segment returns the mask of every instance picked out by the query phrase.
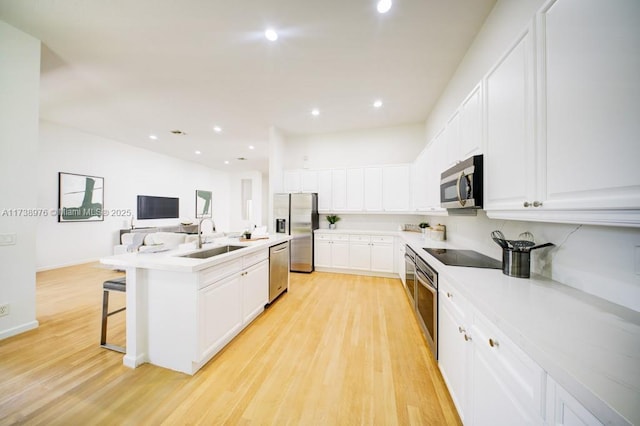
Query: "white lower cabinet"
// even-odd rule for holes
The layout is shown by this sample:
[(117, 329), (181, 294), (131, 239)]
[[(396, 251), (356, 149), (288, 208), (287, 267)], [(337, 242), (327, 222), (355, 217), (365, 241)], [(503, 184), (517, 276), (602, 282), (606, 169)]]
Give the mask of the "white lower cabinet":
[(552, 426), (599, 426), (604, 425), (598, 419), (564, 389), (548, 376), (547, 378), (546, 401), (547, 425)]
[(467, 425), (545, 425), (544, 399), (546, 372), (538, 365), (460, 295), (456, 288), (448, 283), (445, 277), (441, 277), (439, 285), (440, 302), (439, 311), (439, 366), (462, 421)]
[(314, 258), (316, 267), (323, 268), (330, 268), (357, 271), (388, 273), (395, 272), (395, 260), (394, 237), (387, 235), (341, 234), (316, 233), (314, 238), (315, 244), (314, 249), (315, 253)]
[(197, 293), (197, 337), (195, 358), (193, 364), (192, 374), (218, 352), (263, 311), (265, 305), (268, 301), (269, 271), (268, 249), (245, 256), (241, 259), (230, 261), (204, 270), (199, 273), (199, 289)]
[(336, 234), (332, 235), (326, 234), (315, 234), (314, 239), (315, 243), (314, 248), (314, 262), (316, 267), (333, 268), (349, 268), (349, 236), (345, 234)]
[(268, 285), (269, 277), (269, 260), (264, 260), (259, 263), (247, 269), (241, 273), (242, 285), (242, 308), (243, 324), (248, 324), (260, 314), (264, 310), (264, 306), (268, 303), (269, 295), (269, 289)]

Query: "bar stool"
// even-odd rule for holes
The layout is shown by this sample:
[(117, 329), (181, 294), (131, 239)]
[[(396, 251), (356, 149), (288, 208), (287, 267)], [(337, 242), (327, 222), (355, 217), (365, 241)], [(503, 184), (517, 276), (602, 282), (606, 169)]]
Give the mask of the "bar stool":
[(126, 348), (121, 346), (114, 345), (106, 343), (107, 335), (107, 320), (109, 316), (124, 311), (126, 307), (121, 308), (111, 312), (108, 312), (109, 295), (111, 291), (126, 292), (126, 277), (117, 278), (108, 280), (103, 283), (103, 293), (102, 316), (101, 347), (126, 354)]

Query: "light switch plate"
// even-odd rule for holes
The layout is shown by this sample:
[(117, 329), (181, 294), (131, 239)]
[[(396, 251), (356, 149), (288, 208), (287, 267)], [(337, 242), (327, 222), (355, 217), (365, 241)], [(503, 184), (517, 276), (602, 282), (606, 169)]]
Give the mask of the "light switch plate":
[(17, 237), (16, 234), (0, 234), (0, 246), (2, 246), (15, 245)]
[(635, 249), (635, 273), (638, 275), (640, 275), (640, 246), (636, 246)]

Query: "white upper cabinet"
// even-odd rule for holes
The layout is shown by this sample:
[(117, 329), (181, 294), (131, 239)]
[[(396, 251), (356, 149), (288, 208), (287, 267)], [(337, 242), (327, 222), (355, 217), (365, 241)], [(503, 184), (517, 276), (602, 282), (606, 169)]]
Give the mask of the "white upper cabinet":
[(383, 166), (383, 177), (382, 181), (383, 207), (384, 211), (399, 211), (406, 212), (410, 210), (410, 200), (411, 196), (410, 179), (410, 165), (398, 165), (396, 166)]
[(460, 108), (460, 126), (459, 133), (460, 137), (458, 149), (458, 160), (464, 160), (474, 155), (483, 153), (482, 134), (482, 84), (479, 83), (465, 100)]
[(429, 149), (425, 148), (418, 156), (414, 163), (412, 165), (411, 175), (412, 187), (412, 202), (413, 210), (420, 211), (424, 211), (428, 209), (427, 193), (429, 174)]
[(447, 123), (442, 137), (444, 142), (446, 155), (446, 162), (444, 163), (445, 167), (451, 167), (463, 159), (460, 156), (460, 142), (461, 137), (460, 124), (460, 113), (458, 109)]
[(486, 150), (484, 158), (485, 179), (484, 198), (484, 206), (485, 210), (522, 208), (524, 200), (533, 200), (536, 171), (534, 129), (534, 52), (531, 28), (528, 28), (518, 39), (487, 75), (485, 81), (486, 111)]
[(330, 211), (332, 206), (332, 200), (333, 196), (332, 187), (332, 172), (329, 168), (324, 170), (317, 170), (318, 194), (318, 211)]
[(285, 170), (283, 173), (283, 188), (284, 192), (300, 192), (302, 187), (301, 182), (301, 175), (299, 170)]
[(301, 192), (310, 193), (318, 193), (318, 170), (301, 170)]
[(364, 170), (364, 211), (380, 211), (383, 209), (382, 190), (382, 178), (383, 176), (382, 167), (366, 167)]
[(440, 202), (440, 188), (441, 174), (446, 168), (445, 163), (445, 150), (444, 141), (442, 137), (443, 132), (436, 136), (428, 147), (427, 156), (427, 179), (424, 185), (426, 186), (427, 208), (431, 214), (446, 213), (446, 210), (441, 207)]
[(640, 227), (640, 168), (636, 166), (640, 154), (638, 113), (640, 106), (640, 41), (637, 28), (640, 21), (640, 2), (631, 0), (550, 0), (536, 15), (536, 40), (531, 29), (525, 32), (485, 78), (485, 211), (493, 218)]
[(546, 124), (546, 129), (541, 125), (541, 138), (546, 146), (546, 185), (543, 192), (545, 208), (556, 209), (640, 209), (640, 143), (638, 139), (640, 132), (640, 2), (633, 0), (559, 0), (547, 3), (538, 16), (541, 105), (541, 124)]
[(359, 211), (364, 210), (364, 172), (363, 168), (350, 168), (346, 170), (346, 210)]
[(347, 175), (345, 169), (332, 169), (332, 205), (331, 210), (347, 210)]

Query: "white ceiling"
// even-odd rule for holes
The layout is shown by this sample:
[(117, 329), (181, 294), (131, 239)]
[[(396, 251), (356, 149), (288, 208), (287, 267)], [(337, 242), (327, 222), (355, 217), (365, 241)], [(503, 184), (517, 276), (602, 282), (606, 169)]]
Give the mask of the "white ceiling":
[[(41, 118), (104, 137), (225, 170), (268, 169), (267, 151), (269, 126), (276, 126), (287, 134), (314, 134), (417, 123), (425, 120), (494, 4), (496, 0), (394, 0), (393, 8), (385, 16), (377, 13), (374, 0), (81, 0), (0, 0), (0, 19), (42, 40)], [(279, 40), (271, 43), (262, 36), (269, 25), (279, 31)], [(372, 101), (381, 97), (385, 106), (374, 110)], [(172, 128), (188, 133), (184, 137), (170, 134)], [(310, 116), (311, 108), (320, 108), (319, 117)], [(224, 130), (218, 134), (212, 130), (216, 124)], [(158, 134), (159, 140), (149, 140), (149, 134)], [(236, 157), (246, 157), (248, 161), (238, 162)]]

